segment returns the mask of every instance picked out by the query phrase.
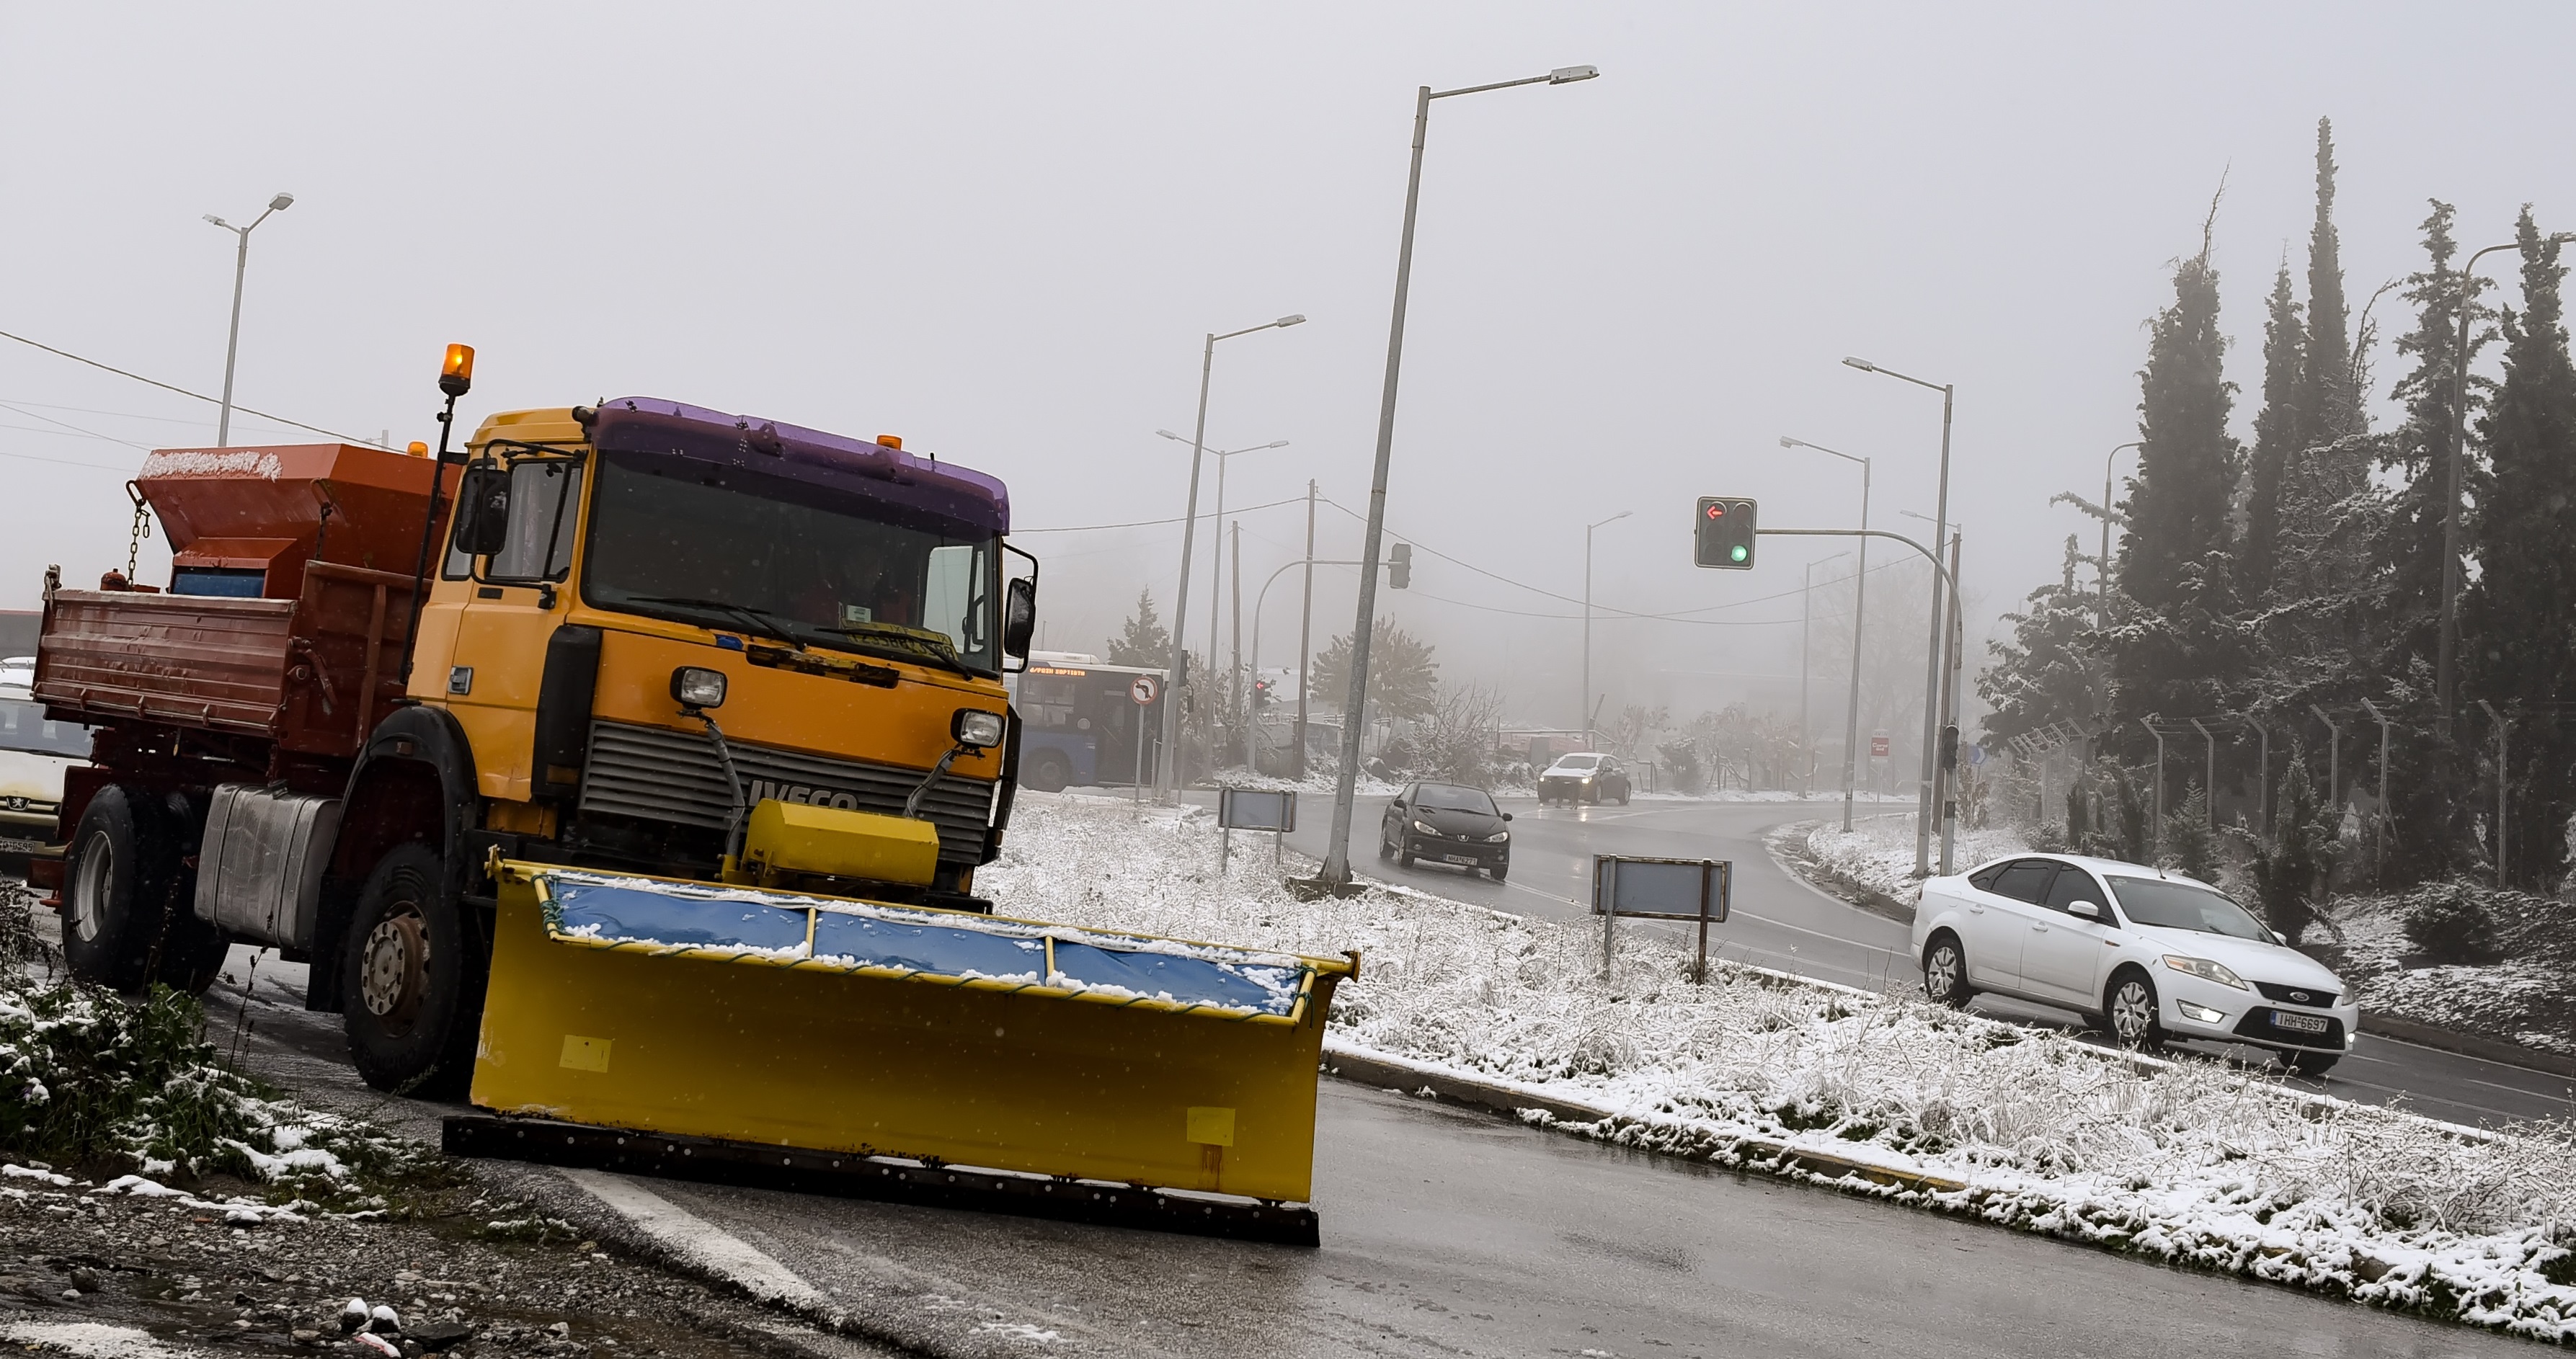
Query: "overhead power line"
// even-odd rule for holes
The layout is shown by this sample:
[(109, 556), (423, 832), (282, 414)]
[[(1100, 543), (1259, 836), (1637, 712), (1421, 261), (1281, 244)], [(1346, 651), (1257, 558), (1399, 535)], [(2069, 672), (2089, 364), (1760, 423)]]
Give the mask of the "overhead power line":
[[(1168, 518), (1103, 524), (1014, 529), (1014, 534), (1083, 532), (1125, 528), (1156, 526), (1181, 523), (1188, 516), (1176, 516)], [(1296, 496), (1255, 505), (1229, 508), (1228, 513), (1244, 513), (1291, 504), (1302, 503), (1306, 497)]]
[[(8, 332), (0, 331), (0, 339), (7, 339), (125, 378), (209, 404), (222, 405), (220, 398), (196, 392), (154, 379)], [(326, 436), (351, 444), (372, 444), (373, 441), (261, 411), (236, 403), (233, 407), (235, 411)]]

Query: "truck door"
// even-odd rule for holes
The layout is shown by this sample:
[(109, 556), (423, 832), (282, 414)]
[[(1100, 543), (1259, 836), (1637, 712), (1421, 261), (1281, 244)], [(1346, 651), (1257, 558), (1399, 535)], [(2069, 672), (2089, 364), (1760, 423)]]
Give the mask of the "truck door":
[(508, 800), (528, 800), (536, 713), (549, 640), (571, 606), (564, 595), (578, 538), (584, 464), (575, 456), (533, 455), (480, 460), (467, 471), (443, 581), (460, 580), (466, 585), (444, 678), (442, 699), (473, 744), (483, 795)]

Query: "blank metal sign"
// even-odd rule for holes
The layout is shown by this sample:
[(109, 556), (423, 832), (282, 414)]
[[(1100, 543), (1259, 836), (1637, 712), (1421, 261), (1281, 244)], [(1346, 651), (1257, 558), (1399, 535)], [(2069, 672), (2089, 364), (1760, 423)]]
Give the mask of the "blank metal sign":
[(1291, 791), (1224, 789), (1220, 791), (1219, 822), (1221, 828), (1292, 833), (1296, 828), (1296, 794)]
[(1693, 920), (1725, 921), (1729, 901), (1728, 864), (1722, 861), (1601, 856), (1596, 859), (1594, 912), (1630, 917)]

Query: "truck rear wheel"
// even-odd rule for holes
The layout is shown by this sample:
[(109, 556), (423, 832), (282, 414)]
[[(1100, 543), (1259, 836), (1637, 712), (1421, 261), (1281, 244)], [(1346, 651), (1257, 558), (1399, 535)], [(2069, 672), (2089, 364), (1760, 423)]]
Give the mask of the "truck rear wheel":
[(366, 881), (348, 925), (341, 961), (344, 1026), (354, 1066), (368, 1083), (378, 1089), (430, 1098), (460, 1097), (469, 1087), (490, 960), (480, 918), (447, 893), (443, 857), (417, 842), (396, 847), (381, 860)]
[(202, 992), (219, 972), (227, 947), (221, 931), (193, 916), (189, 876), (180, 861), (186, 821), (157, 799), (127, 784), (101, 789), (88, 804), (73, 835), (65, 867), (63, 940), (66, 964), (76, 979), (129, 993), (140, 992), (156, 981), (192, 995)]

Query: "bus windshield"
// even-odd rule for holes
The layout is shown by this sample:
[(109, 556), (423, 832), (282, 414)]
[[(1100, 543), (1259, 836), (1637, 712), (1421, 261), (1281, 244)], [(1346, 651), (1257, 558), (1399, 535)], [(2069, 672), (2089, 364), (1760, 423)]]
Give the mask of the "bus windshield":
[(860, 502), (820, 501), (811, 490), (752, 472), (619, 452), (601, 455), (583, 586), (584, 597), (595, 607), (679, 619), (714, 628), (987, 673), (997, 672), (996, 538), (930, 522), (898, 523)]

